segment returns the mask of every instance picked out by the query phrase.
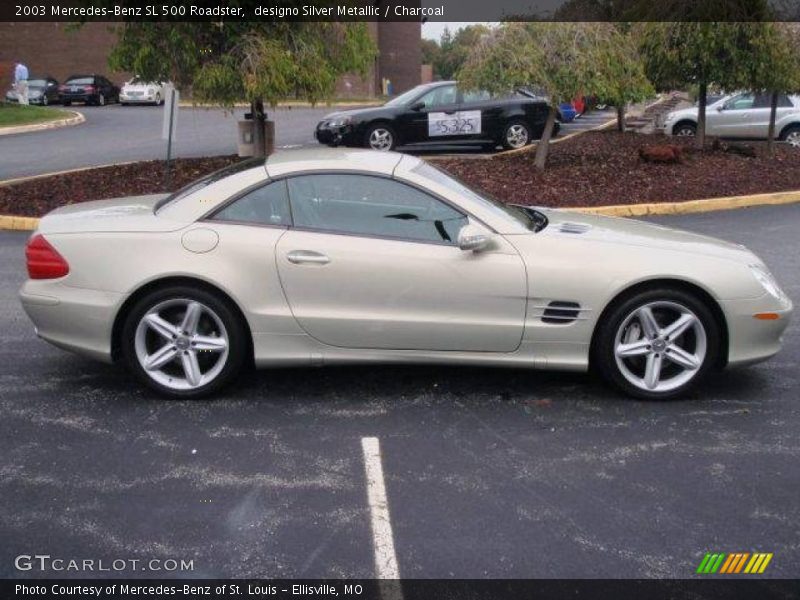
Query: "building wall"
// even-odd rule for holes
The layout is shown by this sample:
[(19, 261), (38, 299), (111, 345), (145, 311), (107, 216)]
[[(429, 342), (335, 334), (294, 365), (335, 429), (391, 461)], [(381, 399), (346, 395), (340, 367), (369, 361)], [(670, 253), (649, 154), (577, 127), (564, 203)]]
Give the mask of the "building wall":
[[(118, 85), (130, 77), (129, 73), (111, 72), (108, 67), (107, 58), (116, 38), (112, 23), (88, 23), (76, 31), (67, 31), (68, 23), (0, 22), (0, 90), (5, 91), (12, 81), (14, 61), (22, 61), (29, 68), (31, 75), (51, 75), (61, 82), (74, 73), (98, 73), (106, 75)], [(385, 77), (392, 81), (395, 94), (420, 83), (421, 46), (421, 22), (389, 22), (379, 23), (369, 22), (367, 28), (380, 49), (374, 68), (363, 77), (353, 74), (344, 75), (337, 84), (336, 96), (358, 98), (371, 97), (381, 93), (380, 81)]]

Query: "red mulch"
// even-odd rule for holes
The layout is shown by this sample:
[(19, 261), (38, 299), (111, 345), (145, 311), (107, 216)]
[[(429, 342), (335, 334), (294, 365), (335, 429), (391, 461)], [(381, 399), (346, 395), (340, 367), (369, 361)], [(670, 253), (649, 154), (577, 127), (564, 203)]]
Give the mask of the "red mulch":
[[(800, 150), (778, 144), (774, 158), (766, 156), (764, 143), (751, 143), (757, 154), (755, 159), (708, 147), (702, 151), (692, 149), (693, 140), (604, 131), (586, 133), (552, 146), (546, 170), (540, 173), (533, 167), (534, 151), (485, 159), (449, 159), (436, 162), (471, 184), (475, 184), (503, 200), (518, 203), (562, 207), (673, 201), (794, 190), (800, 190)], [(40, 216), (58, 206), (95, 199), (173, 191), (206, 174), (240, 160), (234, 156), (174, 160), (170, 187), (165, 184), (163, 161), (152, 161), (96, 169), (33, 180), (0, 188), (0, 214)], [(639, 149), (664, 144), (679, 145), (683, 150), (683, 160), (677, 164), (644, 163), (639, 157)]]
[(38, 217), (57, 207), (90, 200), (167, 192), (179, 189), (196, 179), (240, 160), (236, 155), (206, 158), (172, 160), (170, 186), (166, 185), (164, 161), (150, 161), (93, 169), (32, 180), (7, 186), (0, 186), (0, 214)]
[[(686, 200), (796, 190), (800, 190), (800, 150), (777, 143), (774, 157), (766, 157), (766, 144), (755, 142), (729, 145), (735, 146), (748, 145), (756, 150), (757, 156), (753, 158), (713, 149), (710, 144), (703, 151), (693, 150), (693, 140), (608, 131), (587, 133), (552, 145), (546, 168), (542, 173), (533, 167), (534, 151), (496, 157), (489, 161), (462, 159), (444, 160), (437, 163), (469, 183), (483, 188), (498, 198), (509, 202), (557, 207), (592, 206)], [(683, 161), (678, 164), (654, 164), (641, 161), (638, 152), (640, 148), (666, 144), (678, 145), (683, 151)]]

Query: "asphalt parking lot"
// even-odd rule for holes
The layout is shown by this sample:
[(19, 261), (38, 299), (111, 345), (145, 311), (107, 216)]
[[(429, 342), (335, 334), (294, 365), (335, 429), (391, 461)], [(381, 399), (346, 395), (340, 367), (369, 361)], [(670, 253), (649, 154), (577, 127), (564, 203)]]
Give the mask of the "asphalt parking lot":
[[(235, 389), (215, 400), (188, 402), (163, 401), (143, 390), (119, 369), (66, 354), (37, 339), (15, 296), (24, 277), (23, 250), (26, 233), (1, 232), (0, 237), (0, 407), (0, 576), (8, 577), (42, 576), (13, 569), (16, 555), (42, 553), (65, 558), (174, 558), (194, 561), (193, 577), (371, 577), (375, 574), (362, 438), (378, 437), (383, 457), (383, 471), (399, 574), (408, 578), (691, 577), (705, 552), (774, 552), (765, 577), (797, 577), (800, 560), (800, 468), (800, 377), (800, 328), (795, 320), (786, 334), (784, 351), (769, 363), (718, 375), (687, 400), (659, 403), (626, 400), (586, 375), (469, 368), (369, 367), (272, 370), (248, 375)], [(654, 219), (660, 222), (745, 243), (765, 259), (796, 304), (800, 297), (800, 255), (796, 251), (800, 204)]]
[[(84, 167), (131, 161), (161, 159), (166, 158), (166, 141), (161, 139), (163, 109), (159, 107), (110, 105), (102, 107), (71, 106), (86, 117), (86, 123), (72, 127), (21, 134), (0, 136), (0, 180)], [(231, 113), (216, 109), (182, 107), (179, 112), (173, 157), (189, 157), (236, 154), (236, 122), (241, 119), (245, 111), (239, 108)], [(277, 148), (287, 148), (318, 145), (313, 136), (315, 126), (324, 115), (340, 108), (320, 106), (315, 108), (301, 107), (284, 107), (268, 111), (269, 116), (275, 123)], [(562, 127), (562, 135), (591, 128), (613, 117), (613, 111), (601, 111), (587, 114)], [(421, 151), (425, 154), (459, 151), (477, 155), (481, 150), (446, 146)]]

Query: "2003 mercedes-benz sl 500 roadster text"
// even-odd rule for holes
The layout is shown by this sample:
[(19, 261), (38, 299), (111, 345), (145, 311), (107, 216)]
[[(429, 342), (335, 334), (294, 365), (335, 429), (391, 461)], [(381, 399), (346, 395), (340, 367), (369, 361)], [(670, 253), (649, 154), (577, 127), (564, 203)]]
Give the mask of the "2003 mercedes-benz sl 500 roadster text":
[(60, 208), (43, 217), (26, 250), (29, 279), (21, 290), (22, 303), (41, 337), (57, 346), (107, 361), (123, 361), (145, 384), (173, 397), (192, 397), (210, 393), (231, 382), (243, 366), (313, 365), (378, 362), (480, 364), (576, 370), (593, 368), (626, 393), (643, 398), (669, 398), (682, 393), (716, 367), (752, 363), (776, 354), (793, 305), (759, 258), (742, 246), (637, 221), (502, 204), (474, 190), (422, 160), (406, 155), (371, 151), (323, 149), (281, 153), (266, 159), (245, 161), (201, 179), (175, 194), (89, 202)]

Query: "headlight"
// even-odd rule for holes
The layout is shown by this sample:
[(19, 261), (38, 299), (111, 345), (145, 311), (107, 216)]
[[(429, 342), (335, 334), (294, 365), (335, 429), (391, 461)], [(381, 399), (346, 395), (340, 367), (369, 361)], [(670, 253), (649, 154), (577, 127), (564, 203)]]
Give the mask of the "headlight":
[(328, 127), (341, 127), (352, 122), (352, 118), (348, 116), (345, 117), (339, 117), (332, 119), (328, 121)]
[(153, 88), (149, 88), (148, 87), (147, 94), (151, 96), (155, 94), (155, 89)]
[(773, 276), (765, 266), (758, 264), (754, 264), (749, 266), (755, 278), (769, 294), (779, 299), (782, 299), (786, 297), (784, 293)]
[(665, 121), (670, 121), (674, 119), (675, 117), (675, 112), (670, 112), (666, 114)]

